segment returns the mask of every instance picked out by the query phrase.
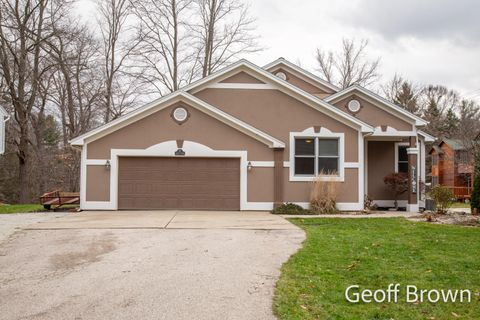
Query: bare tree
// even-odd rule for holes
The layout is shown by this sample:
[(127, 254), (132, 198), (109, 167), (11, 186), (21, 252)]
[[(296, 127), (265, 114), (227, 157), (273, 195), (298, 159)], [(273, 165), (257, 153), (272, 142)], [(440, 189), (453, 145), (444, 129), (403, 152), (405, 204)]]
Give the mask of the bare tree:
[(422, 93), (422, 97), (425, 105), (426, 104), (430, 103), (436, 106), (441, 114), (445, 113), (449, 109), (456, 109), (460, 101), (459, 94), (455, 91), (448, 88), (444, 86), (438, 85), (428, 85), (423, 88)]
[(195, 0), (196, 8), (195, 10), (199, 16), (199, 23), (195, 25), (192, 30), (197, 42), (201, 64), (202, 72), (202, 77), (205, 77), (240, 55), (255, 52), (261, 50), (257, 42), (258, 38), (254, 33), (254, 24), (255, 20), (249, 14), (248, 6), (238, 1), (232, 0)]
[(70, 21), (71, 22), (61, 28), (56, 29), (54, 36), (48, 42), (48, 54), (55, 63), (55, 72), (52, 86), (50, 90), (50, 99), (59, 110), (63, 131), (63, 140), (64, 146), (68, 146), (68, 140), (89, 130), (94, 126), (100, 105), (103, 82), (101, 70), (99, 66), (98, 48), (93, 36), (86, 27)]
[(7, 0), (1, 0), (0, 5), (0, 63), (2, 71), (2, 78), (6, 85), (7, 92), (2, 97), (7, 97), (6, 103), (10, 104), (18, 130), (17, 140), (15, 142), (17, 150), (18, 164), (19, 201), (24, 204), (29, 198), (29, 174), (30, 116), (38, 97), (39, 83), (49, 65), (43, 62), (44, 61), (42, 46), (51, 35), (51, 23), (55, 20), (55, 16), (61, 3), (47, 0), (17, 0), (13, 1)]
[(376, 81), (379, 77), (378, 70), (380, 59), (378, 58), (371, 60), (367, 58), (366, 51), (368, 44), (368, 40), (362, 40), (358, 42), (354, 40), (343, 39), (341, 51), (337, 52), (329, 51), (325, 51), (319, 48), (317, 49), (316, 58), (319, 66), (318, 70), (325, 80), (342, 88), (346, 88), (354, 84), (356, 84), (367, 87)]
[(55, 172), (58, 185), (72, 191), (78, 190), (79, 178), (80, 158), (78, 152), (69, 146), (68, 141), (74, 137), (84, 133), (103, 122), (100, 118), (103, 110), (103, 98), (105, 79), (102, 71), (101, 58), (96, 40), (87, 27), (74, 20), (68, 19), (61, 27), (57, 28), (54, 35), (47, 44), (46, 50), (54, 63), (52, 79), (48, 94), (50, 104), (56, 112), (58, 121), (61, 125), (62, 148), (56, 150), (57, 161), (61, 161), (62, 165)]
[(191, 43), (187, 43), (188, 35), (187, 31), (188, 27), (189, 10), (192, 0), (141, 0), (132, 2), (133, 10), (139, 22), (137, 28), (137, 35), (141, 42), (135, 50), (138, 60), (137, 65), (140, 69), (138, 75), (143, 82), (153, 87), (157, 93), (172, 92), (178, 90), (181, 86), (189, 83), (194, 76), (196, 61)]
[(99, 21), (101, 37), (101, 52), (103, 63), (105, 81), (104, 94), (104, 122), (106, 123), (120, 116), (127, 110), (134, 105), (136, 96), (138, 89), (135, 85), (136, 81), (132, 78), (130, 73), (126, 72), (126, 64), (138, 42), (130, 36), (130, 29), (132, 29), (128, 24), (132, 11), (130, 0), (98, 0)]
[(478, 139), (480, 136), (480, 105), (472, 100), (462, 100), (458, 107), (458, 128), (456, 134), (458, 138), (462, 141), (462, 143), (467, 150), (472, 150), (472, 158), (474, 153), (480, 148)]
[(419, 101), (422, 89), (417, 86), (406, 80), (402, 76), (395, 74), (393, 78), (386, 84), (382, 86), (382, 90), (387, 99), (392, 102), (404, 108), (410, 112), (416, 114), (420, 114), (421, 110), (420, 109), (421, 107)]

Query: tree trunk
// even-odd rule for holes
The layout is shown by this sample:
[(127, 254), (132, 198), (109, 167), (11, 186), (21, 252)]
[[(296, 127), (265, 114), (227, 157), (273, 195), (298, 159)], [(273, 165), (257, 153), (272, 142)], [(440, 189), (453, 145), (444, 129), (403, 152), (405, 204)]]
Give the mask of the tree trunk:
[(29, 169), (28, 167), (29, 163), (27, 153), (28, 155), (28, 137), (27, 139), (28, 134), (27, 130), (21, 128), (20, 136), (20, 140), (18, 146), (18, 154), (17, 152), (19, 163), (19, 203), (25, 204), (29, 202)]

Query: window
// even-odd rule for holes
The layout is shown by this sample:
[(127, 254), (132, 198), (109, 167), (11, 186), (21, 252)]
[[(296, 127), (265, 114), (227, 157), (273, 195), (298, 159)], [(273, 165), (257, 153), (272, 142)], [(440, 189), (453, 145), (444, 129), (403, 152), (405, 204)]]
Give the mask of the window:
[(279, 71), (281, 72), (277, 72), (275, 75), (279, 78), (285, 81), (287, 80), (287, 75), (283, 72)]
[(315, 175), (315, 159), (316, 139), (312, 138), (305, 139), (295, 139), (295, 175)]
[(408, 146), (404, 145), (398, 145), (398, 149), (397, 168), (397, 172), (402, 173), (408, 173), (408, 165), (409, 167), (408, 161), (408, 157), (407, 150)]
[(339, 138), (325, 138), (313, 137), (311, 138), (295, 138), (294, 155), (294, 176), (338, 175), (339, 169)]
[(338, 139), (318, 139), (318, 174), (322, 174), (335, 175), (338, 173), (339, 158), (339, 154)]
[(457, 150), (459, 151), (455, 151), (455, 161), (459, 164), (468, 164), (472, 161), (470, 161), (468, 152), (464, 150)]

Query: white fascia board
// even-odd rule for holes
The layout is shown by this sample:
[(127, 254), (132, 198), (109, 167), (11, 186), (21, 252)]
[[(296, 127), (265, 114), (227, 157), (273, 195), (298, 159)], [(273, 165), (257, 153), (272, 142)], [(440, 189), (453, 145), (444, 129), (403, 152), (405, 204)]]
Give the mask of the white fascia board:
[(425, 142), (433, 142), (437, 139), (435, 137), (423, 131), (419, 130), (418, 129), (418, 134), (424, 138), (425, 140)]
[(382, 97), (371, 91), (358, 85), (353, 85), (337, 93), (323, 99), (328, 102), (333, 102), (338, 100), (350, 93), (356, 90), (360, 92), (366, 96), (380, 103), (380, 107), (385, 106), (384, 110), (394, 115), (398, 116), (399, 114), (407, 118), (410, 122), (416, 126), (425, 126), (429, 122), (421, 118), (396, 105)]
[[(181, 88), (181, 90), (187, 92), (193, 89), (201, 86), (208, 82), (209, 82), (221, 76), (225, 76), (222, 78), (226, 78), (228, 77), (228, 73), (238, 67), (248, 62), (244, 59), (242, 59), (225, 67), (203, 78), (193, 82)], [(220, 81), (224, 79), (219, 80)]]
[(325, 114), (357, 130), (359, 129), (363, 132), (373, 132), (373, 127), (366, 123), (342, 111), (325, 101), (313, 95), (308, 93), (293, 85), (277, 77), (265, 70), (246, 60), (241, 60), (213, 74), (191, 84), (181, 89), (193, 94), (202, 90), (207, 87), (211, 82), (219, 82), (240, 71), (243, 71), (261, 80), (275, 85), (277, 90), (291, 96)]
[(247, 83), (213, 83), (208, 86), (208, 88), (232, 89), (242, 89), (257, 90), (261, 90), (276, 89), (276, 87), (272, 85), (268, 84)]
[(82, 146), (87, 138), (91, 137), (103, 131), (107, 130), (116, 126), (127, 120), (132, 118), (154, 107), (167, 101), (173, 100), (180, 95), (179, 91), (167, 95), (153, 101), (142, 106), (106, 124), (100, 126), (86, 133), (72, 139), (68, 141), (72, 146)]
[(278, 66), (284, 66), (297, 76), (298, 76), (303, 80), (310, 83), (315, 86), (327, 88), (335, 92), (340, 91), (340, 88), (322, 79), (310, 72), (283, 58), (280, 58), (264, 66), (263, 69), (270, 70)]
[(417, 136), (417, 132), (415, 131), (396, 131), (392, 132), (375, 132), (368, 136), (375, 137), (415, 137)]
[(234, 117), (185, 92), (180, 91), (176, 93), (165, 97), (167, 99), (161, 99), (136, 110), (110, 123), (92, 131), (71, 141), (71, 145), (81, 145), (87, 142), (91, 142), (115, 131), (165, 108), (177, 102), (183, 101), (218, 120), (238, 130), (267, 145), (272, 148), (284, 148), (285, 144), (281, 141), (269, 135), (258, 129), (253, 127)]

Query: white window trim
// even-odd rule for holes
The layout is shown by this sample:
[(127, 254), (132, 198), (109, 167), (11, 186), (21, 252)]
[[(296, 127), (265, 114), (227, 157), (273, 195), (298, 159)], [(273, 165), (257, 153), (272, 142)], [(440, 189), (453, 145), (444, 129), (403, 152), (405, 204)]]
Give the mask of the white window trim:
[(409, 143), (407, 142), (396, 142), (395, 145), (395, 164), (394, 162), (395, 173), (396, 173), (400, 172), (398, 171), (399, 153), (398, 151), (400, 146), (409, 146)]
[[(319, 176), (321, 181), (331, 181), (344, 182), (344, 170), (345, 166), (344, 157), (344, 133), (334, 133), (327, 129), (322, 127), (319, 132), (315, 132), (313, 127), (307, 129), (302, 132), (290, 132), (289, 159), (290, 166), (289, 167), (289, 181), (313, 181), (317, 178), (314, 176), (303, 176), (295, 175), (295, 139), (300, 138), (335, 138), (339, 140), (339, 152), (338, 175), (334, 176), (327, 175), (323, 176)], [(317, 143), (316, 146), (317, 149)]]

